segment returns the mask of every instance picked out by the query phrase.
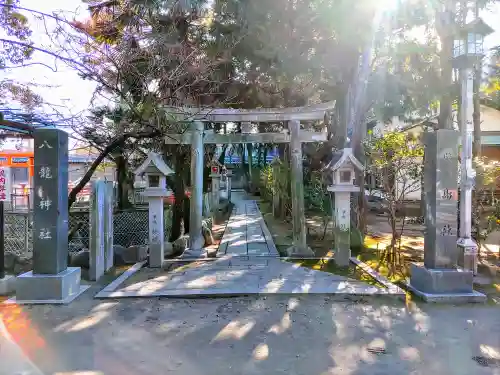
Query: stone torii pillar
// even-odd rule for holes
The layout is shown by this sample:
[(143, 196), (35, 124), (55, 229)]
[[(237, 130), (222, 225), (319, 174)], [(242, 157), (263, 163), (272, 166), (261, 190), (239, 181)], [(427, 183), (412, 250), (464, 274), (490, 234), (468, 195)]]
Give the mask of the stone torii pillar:
[(199, 257), (203, 256), (204, 239), (202, 233), (203, 198), (203, 180), (204, 158), (204, 148), (203, 144), (204, 128), (204, 123), (199, 121), (193, 121), (190, 126), (191, 146), (191, 186), (190, 209), (189, 238), (189, 248), (181, 255), (184, 257)]
[(290, 147), (291, 189), (292, 209), (293, 231), (293, 246), (287, 250), (288, 256), (314, 256), (313, 251), (307, 246), (305, 213), (304, 200), (303, 169), (302, 143), (300, 137), (300, 121), (292, 120), (288, 122), (290, 134)]

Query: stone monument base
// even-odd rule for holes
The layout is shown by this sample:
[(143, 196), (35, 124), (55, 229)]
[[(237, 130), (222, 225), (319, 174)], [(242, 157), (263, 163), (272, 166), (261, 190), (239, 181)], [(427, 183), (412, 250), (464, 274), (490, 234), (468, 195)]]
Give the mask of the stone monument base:
[(314, 257), (315, 255), (311, 248), (307, 246), (306, 248), (298, 247), (294, 245), (293, 245), (285, 250), (288, 257), (293, 257), (297, 258), (306, 257)]
[(1, 279), (0, 280), (0, 296), (3, 296), (8, 295), (14, 292), (15, 290), (15, 282), (16, 278), (14, 276), (10, 275), (5, 275), (5, 277)]
[(457, 303), (486, 302), (486, 296), (473, 290), (473, 277), (472, 272), (458, 269), (429, 269), (422, 265), (412, 264), (410, 281), (407, 285), (411, 291), (428, 302), (442, 302)]
[(26, 304), (67, 304), (71, 302), (91, 286), (80, 285), (81, 277), (81, 269), (78, 267), (69, 267), (65, 270), (56, 275), (42, 274), (35, 274), (31, 271), (20, 275), (16, 278), (16, 297), (8, 300), (6, 303)]

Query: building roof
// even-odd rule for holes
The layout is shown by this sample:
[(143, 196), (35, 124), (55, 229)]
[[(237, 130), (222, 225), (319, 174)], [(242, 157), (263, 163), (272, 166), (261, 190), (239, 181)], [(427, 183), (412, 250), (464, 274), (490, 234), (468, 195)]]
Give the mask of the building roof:
[[(481, 105), (481, 141), (483, 145), (491, 145), (500, 146), (500, 111), (493, 108)], [(413, 124), (409, 122), (402, 121), (396, 118), (389, 124), (385, 124), (378, 122), (373, 128), (374, 134), (380, 134), (387, 129), (392, 130), (399, 130), (417, 133), (424, 131), (424, 125), (437, 125), (437, 115), (436, 117), (420, 123)]]

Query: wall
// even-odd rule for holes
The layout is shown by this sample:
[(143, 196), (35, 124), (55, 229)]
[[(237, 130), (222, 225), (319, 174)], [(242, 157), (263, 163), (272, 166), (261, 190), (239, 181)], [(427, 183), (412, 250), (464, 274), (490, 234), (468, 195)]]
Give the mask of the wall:
[[(69, 163), (69, 181), (72, 182), (76, 181), (82, 178), (90, 166), (90, 163)], [(104, 179), (108, 181), (115, 181), (115, 168), (111, 166), (107, 166), (104, 168), (98, 168), (94, 173), (91, 180)]]

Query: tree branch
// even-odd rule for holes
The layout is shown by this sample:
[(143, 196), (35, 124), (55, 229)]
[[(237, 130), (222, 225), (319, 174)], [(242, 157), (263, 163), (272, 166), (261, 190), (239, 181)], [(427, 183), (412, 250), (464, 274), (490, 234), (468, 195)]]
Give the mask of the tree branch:
[(68, 208), (70, 208), (76, 200), (77, 196), (84, 187), (90, 180), (93, 174), (101, 162), (105, 159), (107, 155), (111, 152), (117, 147), (124, 143), (127, 139), (132, 138), (138, 139), (151, 138), (161, 135), (160, 131), (156, 130), (150, 130), (152, 131), (140, 132), (132, 132), (123, 134), (117, 137), (103, 149), (99, 155), (94, 161), (87, 172), (85, 174), (80, 181), (71, 191), (68, 198)]

